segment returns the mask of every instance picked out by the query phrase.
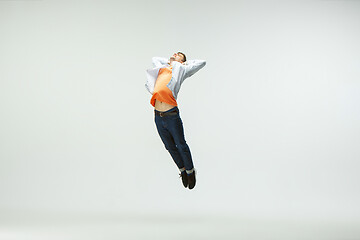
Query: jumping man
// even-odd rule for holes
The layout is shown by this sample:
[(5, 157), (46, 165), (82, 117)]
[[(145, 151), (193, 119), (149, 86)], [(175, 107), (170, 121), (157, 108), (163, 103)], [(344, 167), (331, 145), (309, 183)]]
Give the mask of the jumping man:
[(155, 119), (155, 123), (160, 137), (169, 153), (179, 169), (183, 184), (185, 188), (193, 189), (196, 183), (195, 172), (190, 150), (190, 149), (185, 140), (182, 120), (181, 120), (177, 102), (176, 99), (182, 83), (187, 78), (191, 76), (205, 66), (206, 61), (202, 60), (190, 60), (186, 61), (186, 57), (184, 53), (178, 52), (173, 54), (170, 58), (153, 57), (152, 61), (154, 68), (147, 70), (147, 81), (145, 85), (147, 89), (152, 95), (150, 102), (153, 107), (154, 105)]

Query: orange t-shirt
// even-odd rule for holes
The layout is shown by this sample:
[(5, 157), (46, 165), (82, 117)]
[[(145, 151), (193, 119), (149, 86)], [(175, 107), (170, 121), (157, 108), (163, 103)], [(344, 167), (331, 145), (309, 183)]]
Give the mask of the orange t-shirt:
[(174, 106), (177, 106), (177, 102), (173, 96), (172, 92), (167, 86), (167, 85), (170, 81), (172, 77), (172, 66), (168, 66), (170, 67), (162, 68), (160, 69), (158, 75), (155, 85), (153, 95), (150, 101), (151, 105), (155, 107), (155, 100), (161, 101)]

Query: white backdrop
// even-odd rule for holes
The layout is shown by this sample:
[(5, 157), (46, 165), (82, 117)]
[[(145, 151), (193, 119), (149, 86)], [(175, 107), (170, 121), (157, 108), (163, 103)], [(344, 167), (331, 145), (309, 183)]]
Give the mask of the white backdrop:
[[(63, 1), (47, 0), (39, 1), (1, 0), (0, 5), (0, 206), (2, 213), (18, 211), (131, 214), (204, 214), (282, 218), (333, 218), (360, 221), (360, 190), (359, 186), (360, 132), (360, 1), (280, 1), (275, 2), (225, 1)], [(183, 84), (178, 100), (187, 140), (192, 152), (198, 181), (194, 191), (183, 188), (175, 165), (166, 151), (156, 131), (150, 97), (144, 86), (146, 80), (145, 69), (150, 68), (152, 56), (170, 57), (176, 51), (182, 51), (191, 59), (206, 59), (207, 65)]]

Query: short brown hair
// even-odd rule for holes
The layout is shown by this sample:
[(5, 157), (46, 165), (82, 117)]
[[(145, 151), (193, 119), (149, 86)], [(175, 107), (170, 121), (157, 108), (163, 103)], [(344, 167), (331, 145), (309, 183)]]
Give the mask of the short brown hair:
[(186, 55), (184, 53), (180, 52), (177, 53), (180, 54), (183, 56), (183, 62), (186, 62)]

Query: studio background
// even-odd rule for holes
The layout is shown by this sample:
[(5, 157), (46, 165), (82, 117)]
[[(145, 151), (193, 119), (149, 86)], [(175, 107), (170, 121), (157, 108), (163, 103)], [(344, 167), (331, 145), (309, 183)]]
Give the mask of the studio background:
[[(91, 214), (119, 216), (166, 216), (170, 218), (180, 216), (229, 216), (241, 218), (335, 221), (358, 225), (360, 218), (359, 160), (360, 130), (360, 1), (160, 1), (112, 1), (0, 0), (0, 214), (5, 219), (30, 214)], [(197, 174), (197, 184), (194, 190), (183, 189), (176, 167), (157, 134), (149, 93), (145, 88), (146, 75), (145, 70), (152, 67), (151, 60), (153, 56), (169, 57), (176, 51), (184, 52), (188, 59), (203, 59), (207, 61), (206, 66), (190, 78), (186, 79), (179, 93), (178, 102), (187, 140), (191, 150)]]

